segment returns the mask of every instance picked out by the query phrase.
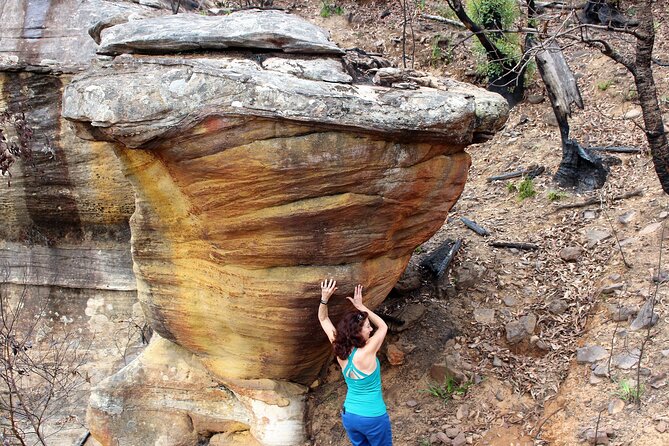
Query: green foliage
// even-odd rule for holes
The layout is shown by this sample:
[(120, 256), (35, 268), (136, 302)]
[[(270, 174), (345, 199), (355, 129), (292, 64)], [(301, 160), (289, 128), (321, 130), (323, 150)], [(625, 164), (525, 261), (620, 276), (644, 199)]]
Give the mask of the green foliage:
[(453, 394), (464, 395), (468, 392), (469, 387), (474, 383), (470, 382), (466, 382), (459, 385), (453, 377), (447, 377), (442, 384), (434, 383), (430, 383), (427, 389), (424, 389), (423, 391), (442, 400), (444, 403), (451, 399)]
[(645, 391), (645, 387), (641, 383), (638, 387), (636, 383), (635, 383), (626, 379), (621, 379), (618, 383), (618, 388), (615, 393), (619, 397), (623, 400), (627, 402), (638, 402)]
[(459, 21), (459, 19), (455, 13), (450, 7), (448, 4), (444, 4), (437, 7), (435, 10), (436, 13), (441, 16), (449, 19)]
[(518, 191), (518, 189), (514, 182), (509, 182), (506, 184), (506, 188), (509, 193), (514, 193)]
[(429, 439), (422, 439), (419, 444), (419, 446), (431, 446), (432, 444)]
[(508, 33), (502, 32), (510, 30), (520, 14), (520, 10), (514, 0), (469, 0), (466, 6), (467, 13), (472, 20), (480, 26), (489, 31), (499, 31), (486, 34), (488, 38), (504, 56), (503, 60), (495, 61), (490, 61), (486, 52), (480, 42), (475, 41), (473, 47), (477, 62), (476, 69), (477, 73), (486, 76), (489, 81), (493, 81), (503, 75), (509, 68), (514, 66), (521, 60), (522, 54), (521, 43), (517, 33)]
[(568, 194), (562, 191), (554, 191), (552, 190), (547, 193), (547, 196), (548, 200), (552, 202), (561, 200), (561, 199), (565, 198), (569, 195)]
[(414, 253), (415, 254), (419, 254), (423, 252), (423, 249), (422, 245), (419, 245), (419, 246), (415, 248)]
[(324, 18), (329, 17), (333, 15), (343, 15), (345, 11), (342, 7), (337, 5), (328, 3), (327, 0), (323, 0), (320, 12), (320, 16)]
[(536, 195), (536, 189), (535, 191), (533, 180), (530, 178), (525, 178), (518, 186), (518, 191), (519, 197), (522, 201), (527, 198), (530, 198)]
[(607, 79), (609, 80), (602, 81), (597, 83), (597, 88), (601, 91), (605, 91), (615, 82), (611, 79)]
[(416, 5), (418, 10), (423, 11), (426, 9), (426, 0), (417, 0), (417, 1)]
[(448, 38), (438, 34), (433, 37), (431, 46), (430, 63), (431, 66), (436, 67), (439, 63), (443, 61), (450, 62), (451, 58), (451, 53), (449, 49), (444, 50), (444, 46), (448, 46)]

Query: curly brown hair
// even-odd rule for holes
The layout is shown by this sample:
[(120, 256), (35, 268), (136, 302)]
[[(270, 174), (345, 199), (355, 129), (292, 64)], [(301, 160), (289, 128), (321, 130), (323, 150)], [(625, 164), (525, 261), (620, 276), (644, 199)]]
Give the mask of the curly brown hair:
[(338, 323), (336, 329), (335, 339), (333, 343), (333, 348), (336, 356), (342, 360), (346, 360), (354, 347), (361, 348), (367, 343), (362, 334), (362, 328), (369, 313), (362, 311), (355, 311), (346, 314)]

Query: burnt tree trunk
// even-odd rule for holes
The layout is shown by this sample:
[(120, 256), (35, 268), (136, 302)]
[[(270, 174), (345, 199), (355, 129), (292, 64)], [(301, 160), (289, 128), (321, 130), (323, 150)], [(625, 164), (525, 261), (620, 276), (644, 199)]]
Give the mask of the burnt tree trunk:
[(669, 146), (663, 123), (662, 116), (657, 97), (657, 93), (652, 70), (652, 56), (655, 34), (652, 10), (652, 0), (644, 0), (638, 15), (639, 21), (636, 50), (636, 61), (630, 68), (634, 78), (643, 117), (646, 137), (650, 149), (655, 170), (664, 192), (669, 194)]
[(576, 141), (569, 138), (570, 129), (568, 119), (571, 115), (571, 106), (575, 105), (583, 109), (583, 103), (578, 86), (560, 48), (553, 42), (537, 52), (535, 57), (538, 69), (544, 83), (559, 126), (563, 153), (561, 163), (554, 177), (555, 182), (563, 187), (575, 188), (584, 191), (597, 189), (602, 187), (607, 179), (608, 171), (599, 157), (582, 146)]

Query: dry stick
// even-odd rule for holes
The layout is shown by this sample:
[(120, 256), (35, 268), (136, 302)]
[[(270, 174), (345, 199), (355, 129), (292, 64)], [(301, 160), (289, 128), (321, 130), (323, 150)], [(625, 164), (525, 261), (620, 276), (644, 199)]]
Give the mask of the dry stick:
[(527, 243), (512, 242), (494, 241), (489, 244), (494, 247), (505, 248), (513, 248), (525, 250), (535, 250), (539, 249), (539, 246), (535, 244)]
[(599, 411), (595, 429), (594, 438), (594, 444), (597, 445), (598, 443), (597, 439), (598, 437), (598, 432), (601, 416), (602, 412), (603, 413), (606, 408), (604, 408)]
[(437, 15), (421, 14), (421, 17), (427, 19), (436, 21), (457, 27), (461, 28), (465, 28), (464, 24), (463, 24), (459, 21), (454, 20), (450, 19)]
[(607, 152), (614, 153), (631, 153), (633, 154), (642, 153), (642, 149), (631, 147), (620, 147), (613, 146), (609, 147), (588, 147), (587, 149), (591, 151)]
[(625, 266), (629, 269), (632, 268), (632, 265), (628, 263), (626, 259), (616, 230), (612, 223), (605, 206), (604, 205), (603, 195), (600, 193), (600, 208), (603, 212), (611, 228), (617, 244), (620, 253)]
[(553, 412), (540, 423), (537, 428), (537, 432), (534, 437), (535, 442), (538, 438), (541, 432), (541, 429), (546, 422), (552, 417), (559, 412), (565, 409), (565, 407), (564, 406), (559, 408)]
[(618, 315), (611, 340), (611, 345), (609, 357), (607, 361), (607, 370), (608, 376), (611, 382), (614, 382), (611, 371), (611, 366), (614, 349), (614, 343), (622, 313), (622, 307), (619, 302), (618, 311)]
[(460, 219), (464, 225), (475, 232), (479, 235), (483, 236), (487, 236), (490, 235), (489, 231), (484, 228), (473, 221), (465, 217), (461, 217)]
[[(637, 377), (636, 390), (637, 408), (640, 409), (641, 403), (641, 385), (640, 378), (641, 364), (646, 344), (650, 341), (651, 335), (652, 324), (656, 299), (660, 284), (659, 279), (656, 283), (655, 290), (651, 297), (650, 314), (650, 319), (648, 322), (648, 326), (646, 335), (641, 345), (637, 367)], [(665, 230), (665, 223), (663, 220), (662, 225), (662, 229), (660, 239), (660, 243), (658, 261), (658, 278), (660, 278), (662, 261), (662, 253)]]
[[(579, 208), (597, 204), (600, 202), (598, 198), (594, 197), (580, 203), (569, 204), (563, 205), (558, 206), (549, 213), (550, 214), (558, 212), (562, 210), (575, 208)], [(642, 189), (636, 189), (636, 190), (620, 195), (615, 196), (611, 198), (611, 201), (616, 201), (629, 198), (636, 196), (641, 196), (643, 193)]]

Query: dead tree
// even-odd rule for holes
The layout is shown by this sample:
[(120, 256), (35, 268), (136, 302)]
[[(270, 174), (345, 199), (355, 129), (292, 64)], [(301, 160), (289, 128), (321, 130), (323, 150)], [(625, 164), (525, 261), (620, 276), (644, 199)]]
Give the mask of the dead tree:
[(547, 93), (559, 127), (562, 146), (562, 159), (559, 167), (554, 177), (555, 182), (563, 187), (574, 188), (578, 190), (594, 190), (602, 187), (607, 179), (608, 170), (603, 164), (601, 158), (580, 145), (576, 140), (569, 138), (570, 129), (568, 119), (571, 115), (571, 106), (574, 105), (582, 109), (584, 106), (576, 80), (564, 58), (562, 51), (554, 40), (537, 52), (535, 58), (538, 70), (545, 85)]

